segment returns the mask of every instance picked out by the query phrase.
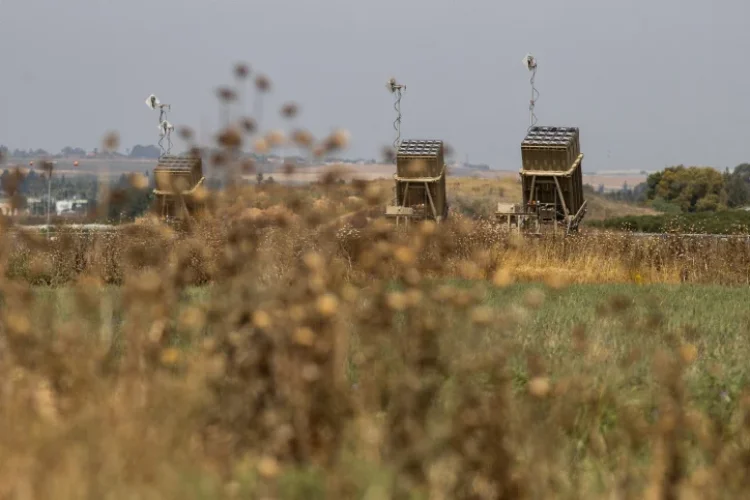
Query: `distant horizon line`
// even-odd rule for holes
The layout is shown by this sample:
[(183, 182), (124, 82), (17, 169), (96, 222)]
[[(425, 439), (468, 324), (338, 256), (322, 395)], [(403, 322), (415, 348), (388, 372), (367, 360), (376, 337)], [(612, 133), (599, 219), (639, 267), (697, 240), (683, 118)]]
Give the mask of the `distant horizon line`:
[[(110, 158), (104, 158), (71, 156), (69, 157), (63, 157), (63, 160), (72, 163), (76, 161), (83, 163), (95, 163), (112, 161), (141, 163), (150, 162), (157, 162), (159, 158), (135, 158), (126, 156), (122, 156), (114, 159)], [(584, 172), (583, 175), (587, 176), (598, 175), (622, 175), (641, 176), (659, 172), (664, 169), (656, 170), (634, 169), (616, 169), (612, 170), (600, 170)], [(304, 165), (308, 167), (324, 167), (328, 164), (356, 165), (363, 160), (339, 159), (334, 160), (321, 160), (320, 162)], [(520, 168), (497, 168), (489, 167), (489, 170), (468, 167), (464, 167), (465, 170), (475, 170), (478, 172), (488, 172), (517, 173)], [(32, 161), (40, 159), (40, 158), (5, 156), (5, 164), (0, 164), (0, 168), (5, 169), (15, 160)], [(382, 161), (377, 161), (373, 163), (367, 161), (367, 165), (382, 166), (392, 165), (391, 163)], [(711, 167), (719, 171), (723, 170), (715, 167)], [(279, 158), (278, 156), (270, 155), (268, 156)], [(461, 166), (460, 162), (456, 162)]]

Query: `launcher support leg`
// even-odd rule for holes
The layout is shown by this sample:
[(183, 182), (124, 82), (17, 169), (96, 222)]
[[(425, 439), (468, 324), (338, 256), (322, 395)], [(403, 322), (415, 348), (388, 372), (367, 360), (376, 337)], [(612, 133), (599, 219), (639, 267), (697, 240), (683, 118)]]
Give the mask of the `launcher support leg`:
[[(409, 206), (408, 203), (408, 199), (410, 183), (406, 181), (405, 185), (403, 198), (404, 200), (403, 206)], [(405, 218), (405, 225), (408, 229), (409, 223), (409, 219), (406, 215)]]
[(430, 204), (432, 210), (433, 216), (437, 221), (438, 219), (436, 208), (433, 201), (429, 187), (429, 184), (425, 182), (424, 184), (425, 188)]
[(189, 212), (185, 199), (185, 196), (181, 194), (180, 197), (181, 204), (182, 206), (182, 210), (184, 214), (184, 217), (188, 224), (192, 224), (193, 221), (192, 216)]
[(553, 177), (554, 182), (556, 186), (557, 192), (560, 198), (561, 203), (566, 217), (570, 216), (564, 197), (561, 187), (557, 178), (558, 177)]

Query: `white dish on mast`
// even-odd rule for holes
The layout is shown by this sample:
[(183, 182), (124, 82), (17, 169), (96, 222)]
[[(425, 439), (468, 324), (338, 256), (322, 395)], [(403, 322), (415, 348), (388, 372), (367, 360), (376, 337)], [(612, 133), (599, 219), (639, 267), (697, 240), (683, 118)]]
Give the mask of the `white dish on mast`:
[(162, 136), (166, 135), (169, 133), (174, 130), (174, 126), (169, 122), (167, 120), (163, 120), (159, 125), (159, 129), (161, 137)]
[(156, 108), (162, 109), (166, 108), (167, 109), (171, 109), (171, 106), (168, 104), (162, 104), (159, 100), (157, 96), (152, 93), (145, 101), (146, 105), (153, 110), (158, 109)]
[(535, 58), (532, 54), (528, 53), (527, 54), (523, 59), (522, 64), (530, 71), (534, 71), (537, 67), (537, 62)]
[[(146, 100), (145, 102), (148, 107), (153, 110), (159, 109), (159, 115), (158, 128), (160, 137), (159, 144), (162, 151), (162, 155), (170, 153), (172, 144), (171, 139), (171, 133), (174, 129), (174, 126), (166, 119), (166, 110), (171, 110), (171, 105), (162, 103), (155, 94), (151, 94)], [(166, 136), (168, 145), (166, 149), (163, 146), (163, 140)]]

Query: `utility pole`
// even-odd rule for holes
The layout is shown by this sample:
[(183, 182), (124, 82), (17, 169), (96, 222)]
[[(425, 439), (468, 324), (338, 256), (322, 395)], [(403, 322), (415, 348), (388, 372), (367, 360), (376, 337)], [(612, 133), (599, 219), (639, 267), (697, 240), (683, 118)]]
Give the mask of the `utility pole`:
[(49, 237), (50, 213), (51, 213), (51, 173), (52, 172), (48, 173), (48, 189), (47, 210), (47, 223), (46, 221), (48, 232), (48, 239)]
[(46, 166), (48, 182), (48, 189), (47, 206), (46, 229), (47, 239), (51, 238), (50, 237), (50, 224), (51, 202), (51, 178), (53, 169), (53, 165), (51, 162)]

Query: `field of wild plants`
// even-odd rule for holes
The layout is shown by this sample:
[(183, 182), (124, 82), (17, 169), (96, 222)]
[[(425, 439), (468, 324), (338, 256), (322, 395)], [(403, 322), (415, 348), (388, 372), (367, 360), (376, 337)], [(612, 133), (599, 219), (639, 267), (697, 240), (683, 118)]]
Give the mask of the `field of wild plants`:
[(112, 234), (57, 234), (54, 240), (5, 228), (2, 239), (0, 398), (0, 495), (9, 498), (371, 498), (739, 498), (749, 489), (745, 464), (750, 452), (747, 325), (750, 321), (750, 249), (732, 241), (651, 240), (596, 232), (576, 238), (519, 240), (483, 223), (456, 216), (443, 225), (420, 224), (403, 233), (374, 215), (387, 194), (369, 183), (321, 184), (307, 189), (267, 185), (236, 189), (211, 201), (211, 212), (179, 232), (148, 218)]
[[(377, 182), (336, 183), (329, 177), (303, 189), (271, 184), (232, 187), (221, 193), (201, 192), (208, 210), (177, 231), (148, 216), (113, 233), (36, 235), (3, 222), (0, 244), (0, 497), (20, 499), (307, 499), (696, 499), (743, 498), (750, 490), (750, 394), (748, 390), (750, 246), (733, 240), (650, 239), (593, 231), (571, 239), (517, 239), (488, 223), (454, 213), (445, 224), (422, 223), (402, 232), (376, 216), (391, 193)], [(248, 126), (221, 133), (221, 145), (230, 152), (249, 140), (262, 150), (280, 142), (281, 133), (263, 136)], [(319, 141), (293, 130), (288, 137), (319, 155), (346, 144), (341, 134)]]

